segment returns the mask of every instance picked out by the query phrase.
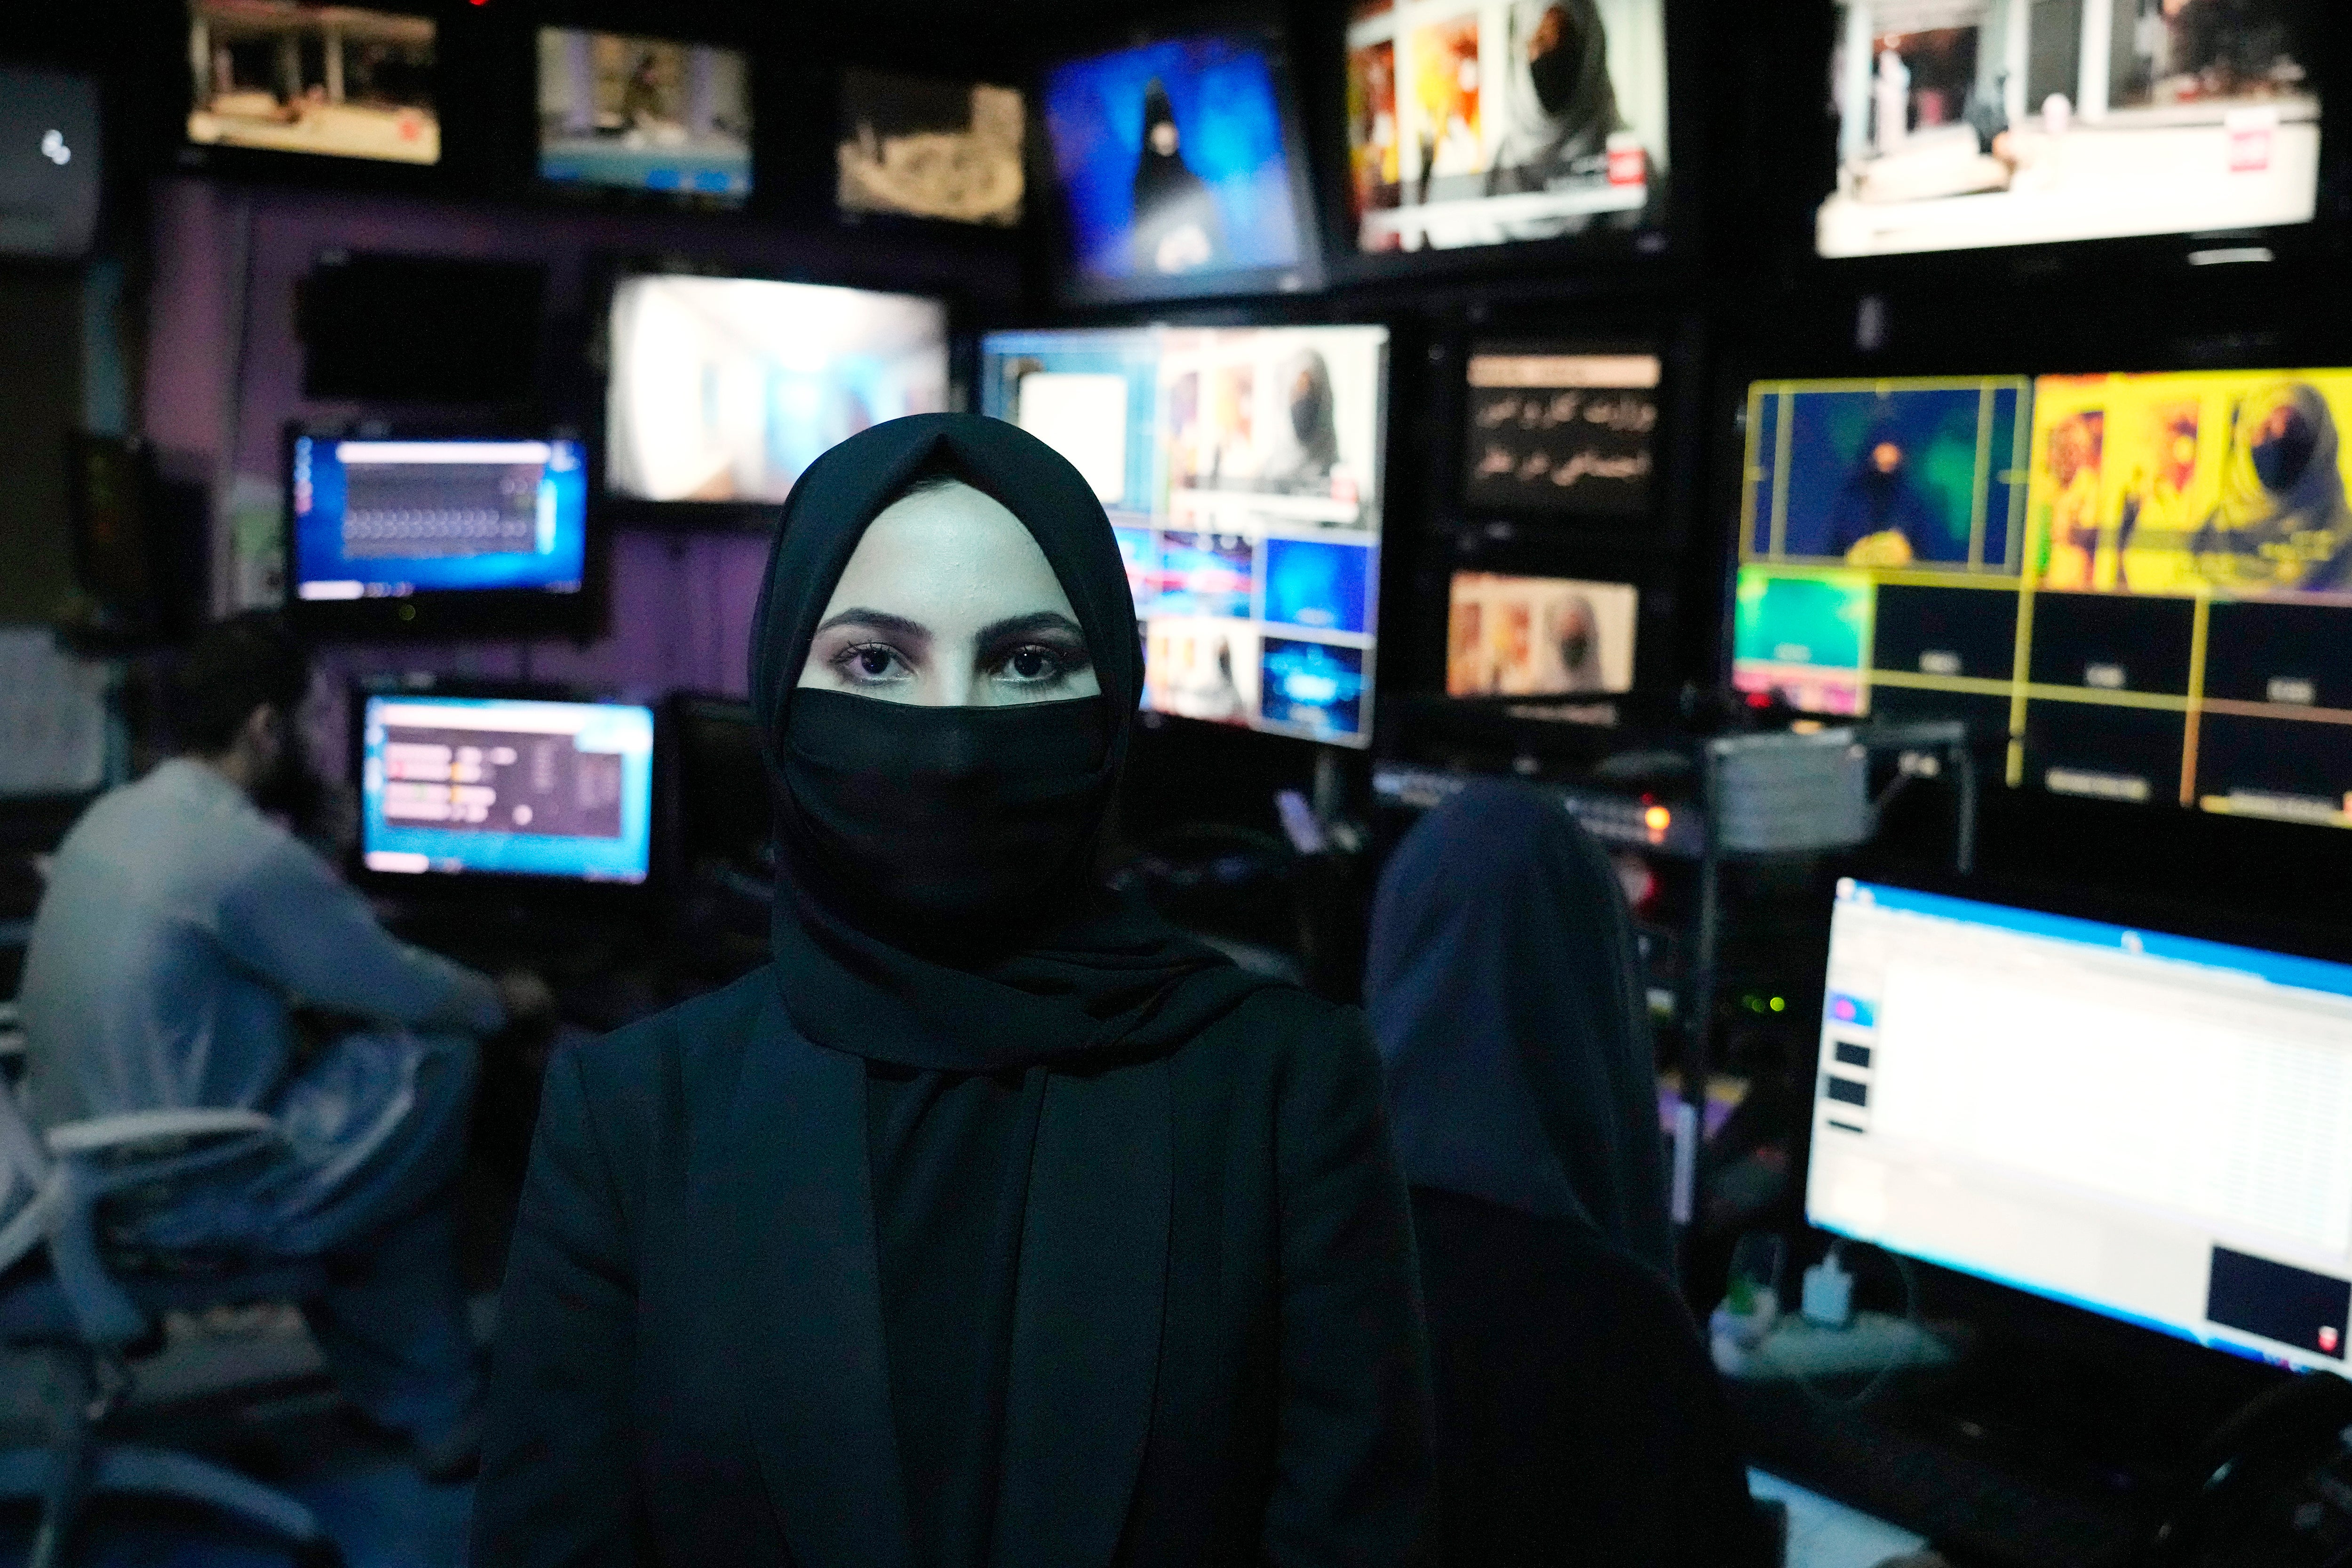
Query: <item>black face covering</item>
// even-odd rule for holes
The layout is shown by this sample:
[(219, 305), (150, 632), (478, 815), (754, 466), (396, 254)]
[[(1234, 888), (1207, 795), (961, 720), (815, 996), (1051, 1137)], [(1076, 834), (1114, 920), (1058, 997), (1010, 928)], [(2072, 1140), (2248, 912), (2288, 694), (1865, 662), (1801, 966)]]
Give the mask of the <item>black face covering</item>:
[(2283, 430), (2275, 436), (2253, 445), (2251, 455), (2257, 476), (2265, 488), (2276, 494), (2290, 490), (2306, 469), (2317, 446), (2317, 434), (2307, 419), (2299, 413), (2290, 414)]
[(1583, 73), (1586, 41), (1577, 23), (1562, 11), (1559, 37), (1553, 47), (1531, 59), (1528, 66), (1538, 102), (1546, 113), (1556, 116), (1566, 111)]

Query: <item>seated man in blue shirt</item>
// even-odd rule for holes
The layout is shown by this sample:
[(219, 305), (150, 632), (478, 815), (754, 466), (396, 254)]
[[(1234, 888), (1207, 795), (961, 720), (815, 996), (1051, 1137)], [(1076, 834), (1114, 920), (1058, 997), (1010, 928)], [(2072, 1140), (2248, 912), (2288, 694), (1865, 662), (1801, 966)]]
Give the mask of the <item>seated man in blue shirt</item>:
[[(307, 654), (274, 617), (251, 613), (210, 628), (173, 678), (180, 754), (92, 805), (57, 851), (32, 936), (20, 995), (33, 1115), (41, 1126), (114, 1113), (181, 1107), (255, 1107), (278, 1117), (287, 1145), (252, 1167), (107, 1216), (119, 1241), (176, 1252), (324, 1260), (332, 1283), (304, 1312), (341, 1386), (367, 1418), (410, 1437), (429, 1476), (456, 1479), (478, 1462), (479, 1382), (456, 1267), (449, 1186), (463, 1156), (480, 1037), (550, 1009), (545, 985), (528, 974), (495, 980), (394, 939), (322, 858), (264, 811), (317, 790), (304, 754), (301, 712), (311, 681)], [(299, 1007), (364, 1020), (358, 1029), (306, 1053), (291, 1016)]]

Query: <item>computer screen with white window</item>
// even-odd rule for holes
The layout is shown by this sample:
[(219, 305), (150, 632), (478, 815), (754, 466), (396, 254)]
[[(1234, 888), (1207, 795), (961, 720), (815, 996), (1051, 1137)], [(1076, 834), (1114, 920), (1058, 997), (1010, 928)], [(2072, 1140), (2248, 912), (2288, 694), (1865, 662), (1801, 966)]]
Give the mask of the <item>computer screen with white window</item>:
[(1820, 1228), (2153, 1329), (2294, 1367), (2343, 1370), (2352, 1295), (2352, 967), (1850, 879), (1840, 882), (1833, 916), (1807, 1193), (1808, 1218)]

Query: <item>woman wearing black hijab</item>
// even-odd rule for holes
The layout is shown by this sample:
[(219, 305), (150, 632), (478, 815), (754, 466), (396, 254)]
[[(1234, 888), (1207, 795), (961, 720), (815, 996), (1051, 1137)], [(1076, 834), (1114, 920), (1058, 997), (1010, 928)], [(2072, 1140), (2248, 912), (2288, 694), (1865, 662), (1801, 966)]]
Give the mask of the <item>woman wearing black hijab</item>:
[(1147, 85), (1143, 118), (1143, 138), (1132, 189), (1131, 242), (1137, 271), (1150, 275), (1177, 275), (1222, 263), (1226, 251), (1224, 228), (1213, 190), (1184, 160), (1171, 99), (1156, 77)]
[(1562, 811), (1523, 786), (1499, 780), (1474, 785), (1415, 825), (1384, 868), (1374, 911), (1365, 988), (1386, 1071), (1400, 1158), (1412, 1186), (1436, 1390), (1440, 1561), (1453, 1568), (1574, 1564), (1605, 1568), (1730, 1568), (1769, 1561), (1714, 1368), (1674, 1284), (1654, 1075), (1629, 918), (1608, 857)]
[(552, 1063), (504, 1291), (473, 1560), (483, 1564), (794, 1564), (805, 1568), (1407, 1562), (1415, 1555), (1428, 1481), (1426, 1377), (1404, 1197), (1386, 1137), (1376, 1055), (1354, 1016), (1243, 973), (1143, 912), (1105, 902), (1089, 862), (1123, 756), (1142, 674), (1124, 570), (1101, 506), (1073, 467), (1010, 423), (933, 414), (887, 423), (835, 448), (803, 475), (787, 506), (753, 634), (752, 683), (776, 798), (781, 874), (770, 968)]

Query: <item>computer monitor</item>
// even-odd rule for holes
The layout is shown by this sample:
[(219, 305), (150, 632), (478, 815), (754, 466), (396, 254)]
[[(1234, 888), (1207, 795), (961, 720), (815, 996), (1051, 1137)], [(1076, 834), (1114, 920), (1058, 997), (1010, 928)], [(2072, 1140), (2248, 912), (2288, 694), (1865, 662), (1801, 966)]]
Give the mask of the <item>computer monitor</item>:
[(548, 270), (543, 265), (465, 256), (335, 252), (321, 256), (298, 287), (297, 326), (304, 346), (303, 395), (310, 401), (498, 405), (527, 405), (535, 387)]
[(947, 309), (940, 300), (912, 296), (757, 278), (638, 274), (618, 279), (611, 300), (604, 482), (608, 495), (625, 501), (663, 504), (650, 518), (682, 522), (699, 505), (719, 519), (770, 521), (801, 473), (826, 449), (874, 424), (908, 414), (944, 412), (948, 398)]
[(585, 451), (580, 440), (564, 436), (353, 435), (298, 423), (289, 427), (287, 444), (289, 612), (308, 632), (323, 637), (463, 632), (505, 634), (592, 629), (600, 611), (592, 592)]
[(1352, 7), (1345, 43), (1350, 216), (1363, 252), (1452, 249), (1655, 225), (1668, 159), (1664, 0), (1366, 0)]
[(1749, 389), (1742, 555), (1734, 620), (1734, 683), (1818, 712), (1962, 717), (1988, 745), (2006, 745), (2006, 781), (2063, 795), (2340, 827), (2352, 826), (2352, 459), (2337, 432), (2352, 413), (2352, 371), (2319, 370), (1769, 383)]
[(1821, 134), (1834, 141), (1835, 183), (1816, 213), (1816, 246), (1822, 256), (1844, 257), (2162, 235), (2244, 232), (2306, 223), (2315, 215), (2322, 119), (2315, 78), (2325, 0), (2165, 0), (2165, 4), (2051, 5), (2018, 0), (1929, 6), (1843, 0), (1829, 67), (1832, 114)]
[(1016, 89), (982, 83), (943, 81), (853, 68), (842, 75), (835, 202), (846, 217), (898, 216), (998, 227), (1018, 226), (1024, 215), (1026, 106)]
[(1806, 1199), (1809, 1221), (1826, 1230), (2151, 1329), (2298, 1368), (2344, 1370), (2352, 1298), (2352, 966), (1849, 879), (1834, 901)]
[(194, 91), (184, 131), (194, 145), (416, 165), (436, 164), (441, 153), (436, 89), (436, 24), (430, 14), (289, 0), (190, 0), (188, 51)]
[(1457, 570), (1451, 579), (1446, 693), (1452, 696), (1612, 695), (1633, 688), (1640, 591), (1631, 584)]
[(1652, 515), (1662, 364), (1657, 354), (1640, 352), (1588, 352), (1556, 345), (1480, 344), (1467, 360), (1464, 504), (1472, 510), (1569, 521), (1638, 523)]
[(1386, 329), (1356, 327), (1118, 329), (992, 333), (982, 342), (982, 413), (1023, 424), (1066, 455), (1103, 497), (1123, 551), (1146, 646), (1146, 710), (1358, 747), (1370, 744), (1376, 653), (1387, 366)]
[(527, 877), (551, 883), (643, 883), (652, 872), (655, 715), (639, 704), (428, 693), (355, 692), (360, 712), (361, 864), (379, 878), (415, 878), (419, 885), (473, 877)]
[(752, 192), (751, 68), (748, 56), (735, 49), (551, 26), (538, 30), (538, 167), (541, 179), (555, 185), (642, 192), (707, 207), (740, 207)]
[(1320, 278), (1315, 204), (1282, 42), (1271, 30), (1236, 29), (1186, 34), (1048, 64), (1044, 74), (1041, 103), (1048, 159), (1058, 190), (1066, 292), (1079, 299), (1150, 298), (1204, 294), (1289, 292), (1315, 286)]

